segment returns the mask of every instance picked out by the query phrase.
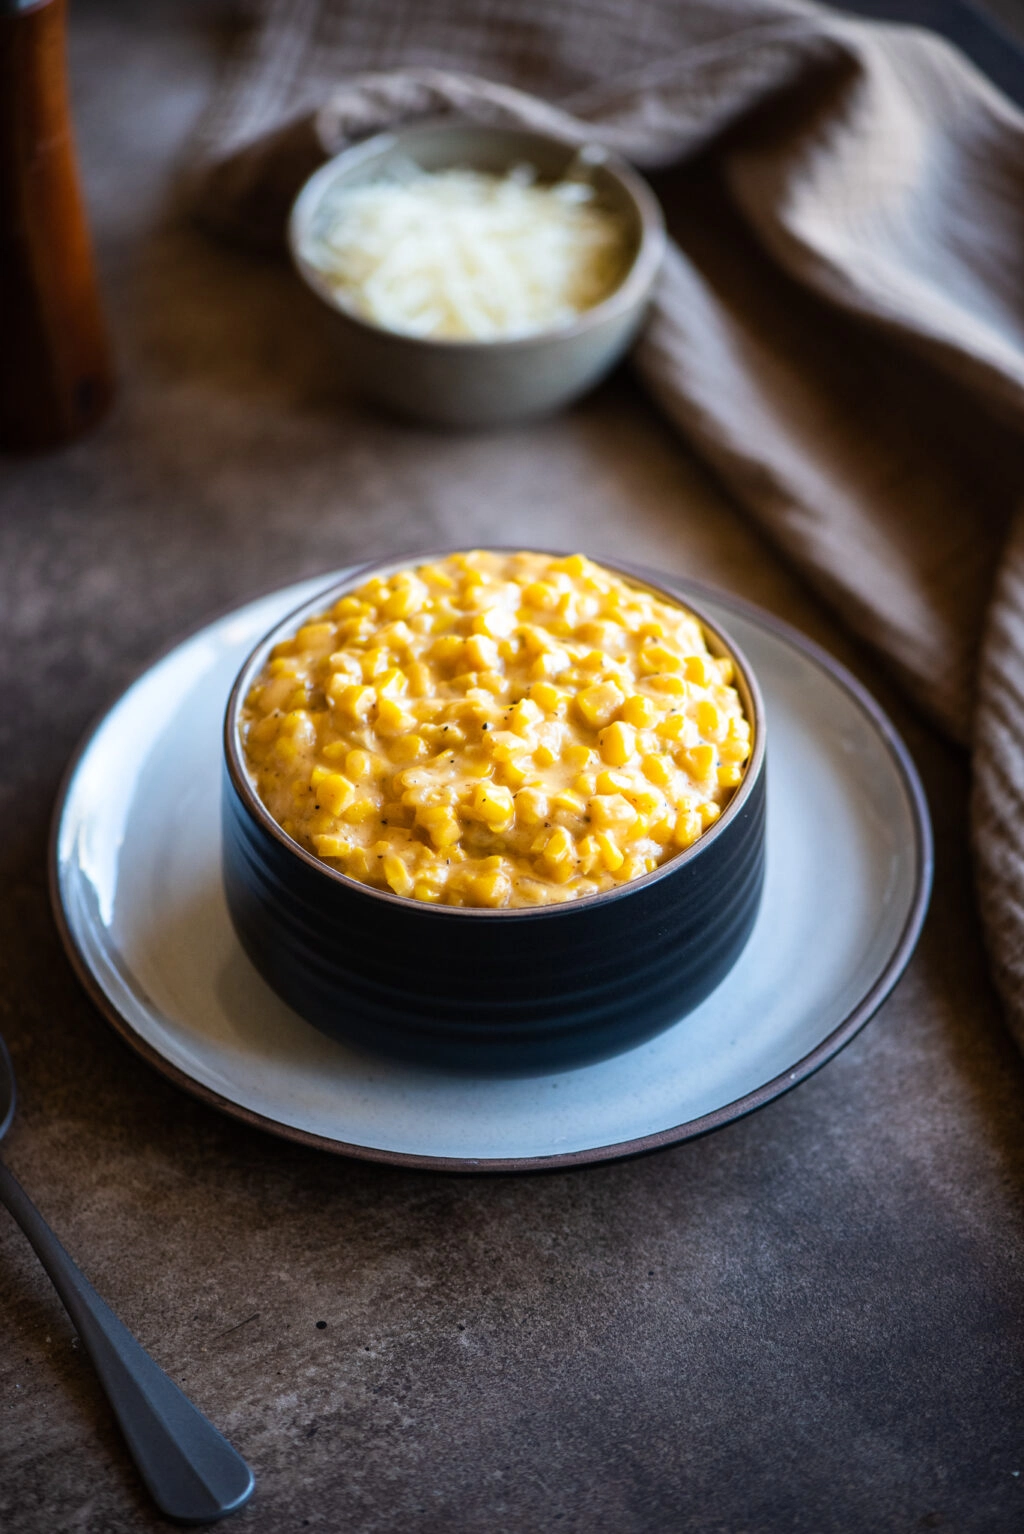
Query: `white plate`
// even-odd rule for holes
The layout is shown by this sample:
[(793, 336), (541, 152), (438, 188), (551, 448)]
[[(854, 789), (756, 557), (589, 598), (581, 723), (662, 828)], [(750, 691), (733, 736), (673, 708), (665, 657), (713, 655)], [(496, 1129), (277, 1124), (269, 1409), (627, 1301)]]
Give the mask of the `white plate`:
[(931, 836), (923, 794), (904, 747), (875, 703), (837, 663), (803, 638), (752, 606), (690, 583), (677, 582), (735, 637), (759, 676), (768, 716), (768, 826), (766, 892), (753, 935), (731, 974), (701, 1007), (657, 1038), (608, 1061), (549, 1077), (486, 1079), (400, 1065), (347, 1048), (319, 1034), (282, 1003), (253, 970), (235, 939), (221, 890), (220, 857), (221, 719), (234, 675), (257, 640), (292, 609), (341, 578), (342, 571), (278, 591), (212, 623), (153, 664), (103, 717), (72, 763), (56, 813), (51, 871), (55, 913), (70, 957), (88, 990), (126, 1040), (167, 1076), (219, 1108), (286, 1137), (364, 1158), (454, 1170), (520, 1170), (602, 1160), (646, 1150), (707, 1132), (767, 1102), (828, 1060), (876, 1010), (903, 971), (919, 932), (931, 884)]

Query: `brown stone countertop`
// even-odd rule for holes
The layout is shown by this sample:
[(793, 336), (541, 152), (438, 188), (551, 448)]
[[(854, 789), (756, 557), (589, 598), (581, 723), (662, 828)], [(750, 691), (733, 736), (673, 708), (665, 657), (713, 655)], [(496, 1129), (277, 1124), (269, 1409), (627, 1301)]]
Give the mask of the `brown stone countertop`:
[[(217, 248), (168, 215), (169, 169), (211, 88), (221, 42), (201, 4), (108, 4), (74, 7), (72, 50), (79, 142), (121, 374), (117, 407), (96, 434), (53, 455), (0, 463), (0, 860), (0, 1022), (18, 1069), (22, 1103), (4, 1154), (102, 1294), (255, 1467), (257, 1495), (229, 1526), (244, 1534), (316, 1530), (376, 1534), (852, 1534), (1009, 1534), (1024, 1527), (1022, 1065), (997, 1015), (973, 910), (965, 839), (966, 763), (927, 731), (708, 479), (624, 377), (557, 421), (505, 433), (452, 437), (389, 423), (339, 396), (322, 327), (287, 269)], [(125, 1049), (80, 990), (62, 954), (47, 904), (45, 850), (49, 815), (63, 766), (90, 717), (171, 638), (257, 591), (375, 552), (509, 538), (628, 556), (725, 585), (797, 623), (861, 675), (902, 728), (928, 789), (939, 850), (934, 901), (919, 950), (892, 999), (848, 1049), (794, 1093), (710, 1138), (634, 1161), (545, 1176), (475, 1179), (388, 1170), (304, 1150), (240, 1126), (178, 1092)], [(8, 1534), (132, 1534), (164, 1526), (151, 1510), (60, 1305), (21, 1234), (0, 1210), (0, 1527)]]

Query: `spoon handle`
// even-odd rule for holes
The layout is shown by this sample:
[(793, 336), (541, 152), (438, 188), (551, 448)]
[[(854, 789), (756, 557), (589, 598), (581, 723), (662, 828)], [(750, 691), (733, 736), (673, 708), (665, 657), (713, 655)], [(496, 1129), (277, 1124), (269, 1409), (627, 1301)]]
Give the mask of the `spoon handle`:
[(11, 1172), (0, 1161), (0, 1198), (23, 1230), (52, 1281), (93, 1362), (143, 1480), (162, 1513), (178, 1521), (211, 1523), (243, 1507), (256, 1485), (251, 1471), (237, 1452), (162, 1371), (85, 1279)]

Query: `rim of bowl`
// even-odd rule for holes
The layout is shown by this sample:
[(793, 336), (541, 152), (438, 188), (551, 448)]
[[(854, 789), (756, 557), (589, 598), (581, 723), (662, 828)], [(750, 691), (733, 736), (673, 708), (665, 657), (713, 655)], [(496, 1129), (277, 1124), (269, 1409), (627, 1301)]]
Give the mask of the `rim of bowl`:
[[(630, 564), (598, 560), (592, 561), (641, 589), (692, 614), (712, 640), (733, 662), (738, 690), (754, 734), (753, 748), (743, 780), (716, 822), (688, 848), (671, 857), (647, 874), (608, 889), (568, 901), (536, 906), (491, 908), (427, 903), (367, 884), (334, 869), (291, 837), (270, 814), (249, 777), (241, 749), (239, 717), (255, 675), (279, 639), (293, 635), (303, 619), (322, 610), (374, 576), (383, 576), (473, 549), (455, 547), (367, 562), (288, 614), (259, 640), (240, 667), (228, 699), (223, 726), (223, 749), (231, 783), (250, 816), (281, 845), (322, 876), (369, 897), (443, 919), (549, 919), (617, 900), (660, 881), (700, 855), (737, 817), (763, 773), (765, 756), (765, 709), (756, 677), (742, 649), (695, 604), (685, 603)], [(525, 552), (514, 546), (474, 545), (479, 551), (500, 554)], [(566, 558), (566, 550), (532, 549), (525, 551)]]
[[(463, 119), (434, 118), (385, 131), (344, 149), (320, 166), (304, 183), (292, 204), (287, 223), (287, 243), (295, 269), (311, 291), (344, 319), (371, 335), (390, 338), (418, 347), (470, 355), (485, 350), (517, 348), (575, 337), (645, 301), (661, 269), (666, 247), (665, 221), (659, 202), (644, 178), (619, 156), (595, 140), (593, 146), (601, 154), (599, 165), (617, 180), (633, 204), (639, 224), (638, 248), (628, 269), (610, 295), (564, 324), (514, 337), (488, 339), (423, 337), (388, 328), (360, 316), (338, 299), (321, 270), (302, 254), (301, 243), (324, 193), (340, 169), (348, 170), (405, 141), (446, 128), (472, 130), (482, 136), (512, 133), (577, 153), (590, 146), (537, 130), (476, 123)], [(470, 157), (454, 157), (451, 169)]]

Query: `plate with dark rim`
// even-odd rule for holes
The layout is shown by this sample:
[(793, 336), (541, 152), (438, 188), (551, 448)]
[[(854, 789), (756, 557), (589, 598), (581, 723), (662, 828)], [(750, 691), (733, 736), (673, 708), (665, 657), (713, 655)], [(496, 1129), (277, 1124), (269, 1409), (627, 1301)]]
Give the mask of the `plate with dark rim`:
[(400, 1064), (335, 1043), (304, 1023), (264, 984), (242, 952), (227, 916), (220, 876), (221, 725), (233, 678), (253, 645), (288, 612), (345, 577), (341, 570), (274, 591), (202, 627), (147, 668), (91, 729), (68, 769), (56, 807), (51, 844), (51, 894), (61, 938), (83, 985), (123, 1039), (162, 1074), (207, 1103), (247, 1123), (313, 1147), (374, 1161), (447, 1171), (530, 1171), (599, 1162), (655, 1150), (717, 1129), (778, 1097), (830, 1060), (872, 1016), (898, 981), (917, 941), (930, 893), (933, 845), (924, 795), (906, 748), (877, 703), (836, 660), (787, 625), (745, 601), (695, 582), (651, 576), (686, 600), (690, 594), (747, 654), (764, 694), (769, 742), (766, 888), (754, 933), (732, 972), (699, 1008), (654, 1039), (603, 1062), (551, 1076), (477, 1077)]

